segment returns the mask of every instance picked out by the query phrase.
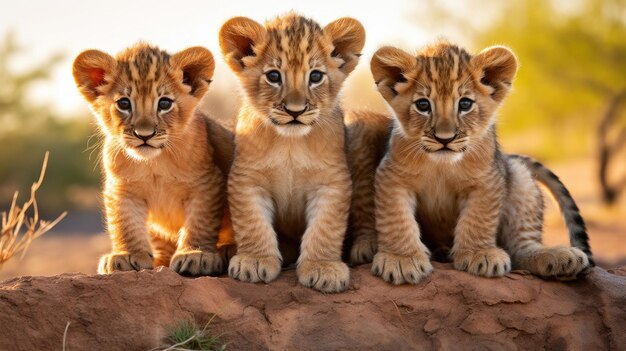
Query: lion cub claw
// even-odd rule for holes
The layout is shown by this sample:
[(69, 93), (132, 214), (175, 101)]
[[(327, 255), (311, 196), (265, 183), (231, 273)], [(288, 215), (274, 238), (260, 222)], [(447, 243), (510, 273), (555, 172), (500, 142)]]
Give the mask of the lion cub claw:
[(109, 274), (115, 271), (139, 271), (145, 269), (153, 269), (153, 255), (148, 252), (140, 252), (131, 254), (127, 252), (118, 252), (114, 253), (111, 253), (102, 257), (99, 262), (98, 269), (98, 274)]
[(326, 293), (334, 293), (343, 291), (347, 289), (349, 281), (349, 269), (347, 265), (340, 261), (325, 261), (303, 260), (298, 265), (296, 270), (300, 284)]
[(495, 247), (491, 248), (474, 250), (458, 250), (454, 255), (453, 264), (455, 269), (467, 272), (476, 275), (487, 277), (499, 277), (509, 272), (511, 268), (511, 261), (509, 255), (503, 250), (500, 248)]
[(386, 281), (397, 285), (406, 283), (415, 284), (419, 282), (429, 275), (433, 271), (433, 267), (427, 254), (424, 253), (413, 256), (401, 256), (392, 254), (385, 252), (378, 252), (374, 257), (372, 267), (372, 274), (380, 277)]
[(200, 276), (221, 274), (223, 271), (224, 264), (222, 256), (218, 253), (199, 250), (186, 250), (176, 252), (172, 258), (170, 264), (170, 268), (174, 271), (185, 276)]
[(280, 258), (276, 256), (268, 256), (260, 257), (243, 254), (237, 254), (231, 258), (229, 266), (228, 274), (233, 278), (241, 281), (254, 283), (262, 281), (268, 283), (273, 280), (279, 275), (282, 266), (282, 262)]

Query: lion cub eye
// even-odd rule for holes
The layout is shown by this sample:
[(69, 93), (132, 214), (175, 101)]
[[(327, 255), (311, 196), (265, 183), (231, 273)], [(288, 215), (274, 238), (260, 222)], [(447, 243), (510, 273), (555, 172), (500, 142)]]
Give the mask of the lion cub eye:
[(318, 70), (314, 70), (310, 73), (309, 78), (309, 82), (312, 84), (316, 84), (321, 82), (323, 78), (324, 74), (324, 73)]
[(474, 101), (468, 98), (467, 98), (463, 97), (465, 98), (460, 99), (458, 108), (460, 112), (468, 112), (472, 107), (474, 103)]
[(415, 105), (418, 111), (424, 113), (429, 113), (431, 110), (431, 105), (428, 99), (423, 98), (418, 100), (415, 103)]
[(161, 111), (166, 111), (171, 109), (173, 104), (173, 100), (163, 97), (165, 98), (161, 98), (158, 103), (158, 109)]
[(116, 104), (118, 109), (122, 111), (130, 111), (131, 109), (131, 101), (127, 98), (122, 98), (118, 100), (117, 99)]
[(281, 83), (281, 75), (279, 71), (275, 70), (272, 70), (268, 72), (267, 71), (266, 76), (267, 79), (270, 83), (279, 84)]

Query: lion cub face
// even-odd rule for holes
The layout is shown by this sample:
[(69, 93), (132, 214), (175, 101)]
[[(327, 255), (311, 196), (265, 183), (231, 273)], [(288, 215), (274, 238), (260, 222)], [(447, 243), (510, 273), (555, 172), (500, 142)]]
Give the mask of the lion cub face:
[(336, 97), (344, 79), (356, 66), (365, 38), (364, 29), (358, 21), (348, 18), (339, 19), (322, 28), (312, 20), (292, 13), (269, 22), (264, 27), (253, 20), (243, 17), (232, 18), (224, 24), (220, 32), (220, 45), (226, 61), (239, 78), (247, 97), (248, 105), (252, 107), (261, 115), (266, 117), (266, 123), (273, 125), (279, 134), (286, 136), (300, 136), (308, 134), (314, 124), (324, 125), (324, 117), (335, 104)]
[(171, 56), (165, 52), (145, 44), (139, 44), (122, 52), (115, 58), (101, 51), (89, 50), (82, 53), (75, 59), (73, 66), (73, 74), (79, 90), (86, 100), (90, 103), (102, 130), (107, 136), (118, 141), (118, 145), (130, 156), (138, 160), (144, 160), (157, 157), (168, 145), (168, 141), (180, 138), (200, 99), (206, 91), (214, 70), (214, 62), (212, 54), (206, 48), (196, 47), (190, 48)]
[(494, 115), (509, 89), (517, 67), (517, 62), (513, 53), (505, 47), (490, 47), (474, 57), (459, 47), (445, 43), (440, 43), (418, 53), (416, 57), (396, 48), (386, 47), (379, 49), (374, 55), (371, 62), (371, 69), (379, 91), (393, 109), (403, 132), (406, 136), (415, 140), (415, 147), (428, 153), (433, 159), (450, 160), (459, 160), (469, 148), (479, 147), (483, 136), (489, 132), (495, 120)]

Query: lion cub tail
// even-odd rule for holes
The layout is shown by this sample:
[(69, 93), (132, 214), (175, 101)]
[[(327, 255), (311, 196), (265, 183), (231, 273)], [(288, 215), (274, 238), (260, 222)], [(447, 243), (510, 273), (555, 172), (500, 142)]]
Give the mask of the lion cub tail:
[(549, 191), (557, 202), (569, 232), (570, 242), (572, 246), (581, 249), (588, 257), (591, 266), (595, 265), (592, 255), (585, 223), (581, 215), (578, 207), (572, 196), (568, 190), (558, 177), (550, 170), (538, 161), (526, 156), (512, 154), (507, 156), (523, 161), (531, 172), (534, 178), (548, 188)]

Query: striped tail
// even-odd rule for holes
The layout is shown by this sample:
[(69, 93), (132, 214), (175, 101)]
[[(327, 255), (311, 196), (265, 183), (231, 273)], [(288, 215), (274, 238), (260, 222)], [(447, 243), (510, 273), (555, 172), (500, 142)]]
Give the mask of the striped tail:
[(557, 176), (549, 169), (539, 162), (529, 157), (512, 154), (506, 156), (523, 161), (531, 172), (534, 178), (541, 183), (546, 186), (557, 202), (569, 232), (570, 242), (571, 245), (580, 249), (587, 255), (591, 266), (595, 266), (590, 247), (586, 226), (579, 209), (569, 191)]

